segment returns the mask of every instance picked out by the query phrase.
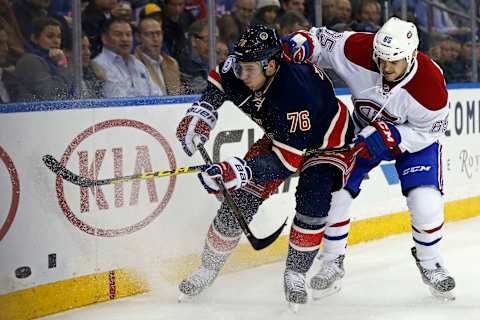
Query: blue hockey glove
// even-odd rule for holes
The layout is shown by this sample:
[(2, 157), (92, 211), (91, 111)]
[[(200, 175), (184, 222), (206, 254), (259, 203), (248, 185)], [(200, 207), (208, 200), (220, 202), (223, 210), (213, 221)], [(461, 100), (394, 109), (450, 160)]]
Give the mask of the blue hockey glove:
[(252, 178), (252, 169), (247, 165), (246, 161), (237, 157), (232, 157), (227, 160), (222, 162), (213, 164), (205, 169), (197, 175), (200, 181), (209, 194), (218, 194), (220, 190), (215, 180), (220, 178), (224, 183), (226, 188), (230, 192), (244, 187)]
[(193, 141), (195, 136), (199, 136), (202, 142), (205, 143), (209, 138), (210, 132), (214, 127), (216, 123), (218, 115), (216, 110), (207, 102), (202, 101), (200, 102), (196, 102), (187, 110), (186, 114), (178, 125), (176, 133), (177, 138), (181, 143), (184, 151), (187, 155), (192, 156), (196, 150), (195, 145)]
[(301, 30), (290, 34), (281, 38), (282, 43), (282, 47), (285, 57), (288, 61), (292, 61), (296, 63), (300, 63), (310, 59), (313, 53), (314, 47), (314, 40), (312, 35), (307, 31)]
[(401, 152), (399, 145), (401, 141), (401, 137), (397, 128), (392, 124), (382, 121), (373, 121), (371, 125), (364, 128), (355, 139), (355, 145), (364, 148), (358, 155), (360, 157), (375, 161), (380, 160), (392, 160), (395, 156)]

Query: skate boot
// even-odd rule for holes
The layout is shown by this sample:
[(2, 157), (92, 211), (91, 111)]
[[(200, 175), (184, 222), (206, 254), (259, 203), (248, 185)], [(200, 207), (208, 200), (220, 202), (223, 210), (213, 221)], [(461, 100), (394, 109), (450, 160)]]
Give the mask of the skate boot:
[(200, 266), (197, 270), (179, 284), (179, 289), (181, 293), (179, 298), (179, 302), (183, 301), (186, 298), (195, 296), (199, 294), (206, 288), (210, 286), (216, 278), (219, 272), (220, 271), (215, 270), (211, 270), (204, 267), (205, 266)]
[(340, 279), (344, 278), (345, 272), (343, 262), (345, 255), (340, 255), (333, 260), (324, 260), (320, 269), (310, 280), (310, 286), (313, 290), (312, 291), (312, 297), (316, 300), (334, 294), (340, 290)]
[(289, 304), (289, 307), (295, 314), (298, 310), (299, 304), (303, 304), (307, 303), (308, 297), (306, 286), (306, 274), (287, 269), (286, 268), (284, 275), (284, 286), (286, 299)]
[(451, 301), (455, 300), (455, 297), (451, 291), (455, 288), (455, 281), (449, 274), (447, 270), (438, 263), (436, 264), (434, 269), (427, 269), (422, 266), (417, 256), (416, 249), (415, 247), (411, 247), (411, 252), (415, 260), (423, 281), (428, 287), (432, 295), (437, 298), (447, 301)]

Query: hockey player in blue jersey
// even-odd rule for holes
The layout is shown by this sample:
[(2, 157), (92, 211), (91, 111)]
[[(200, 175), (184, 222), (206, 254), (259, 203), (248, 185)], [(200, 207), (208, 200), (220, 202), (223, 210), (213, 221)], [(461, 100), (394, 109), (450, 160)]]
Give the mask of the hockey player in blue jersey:
[[(250, 222), (261, 204), (287, 178), (298, 172), (299, 178), (296, 194), (296, 213), (290, 230), (288, 254), (284, 276), (284, 287), (287, 301), (294, 305), (307, 303), (306, 275), (319, 249), (333, 191), (341, 189), (353, 163), (352, 150), (334, 151), (349, 145), (353, 138), (353, 124), (346, 106), (336, 99), (331, 83), (321, 70), (311, 65), (284, 62), (280, 42), (274, 30), (263, 26), (252, 26), (241, 35), (234, 49), (234, 54), (209, 73), (208, 86), (199, 101), (195, 102), (178, 125), (177, 136), (187, 154), (192, 155), (196, 150), (193, 137), (199, 136), (205, 143), (217, 120), (217, 109), (227, 100), (231, 101), (264, 129), (265, 135), (252, 146), (243, 159), (235, 157), (214, 165), (199, 174), (200, 181), (209, 193), (218, 193), (219, 189), (213, 179), (221, 177), (246, 220)], [(194, 273), (180, 283), (179, 289), (184, 295), (195, 296), (212, 284), (226, 260), (238, 244), (242, 231), (226, 203), (222, 204), (208, 230), (200, 266)]]

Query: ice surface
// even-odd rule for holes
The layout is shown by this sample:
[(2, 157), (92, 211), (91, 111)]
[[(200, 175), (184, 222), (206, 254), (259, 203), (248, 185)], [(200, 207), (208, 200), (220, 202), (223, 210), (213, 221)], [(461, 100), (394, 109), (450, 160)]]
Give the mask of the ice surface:
[[(198, 319), (229, 320), (309, 319), (322, 320), (438, 320), (449, 319), (476, 320), (480, 318), (480, 217), (445, 225), (445, 234), (443, 244), (443, 252), (447, 268), (456, 279), (457, 287), (454, 291), (457, 300), (453, 302), (442, 302), (431, 297), (427, 288), (422, 282), (418, 271), (410, 252), (412, 242), (410, 233), (349, 247), (345, 261), (346, 275), (339, 293), (318, 301), (311, 301), (300, 309), (296, 315), (289, 312), (284, 297), (282, 282), (284, 263), (280, 262), (240, 272), (223, 275), (218, 278), (214, 285), (193, 301), (177, 303), (178, 292), (175, 285), (156, 285), (151, 293), (94, 305), (43, 318), (51, 320), (57, 319), (82, 320), (86, 319), (119, 320), (194, 320)], [(316, 270), (318, 266), (314, 266), (312, 270)]]

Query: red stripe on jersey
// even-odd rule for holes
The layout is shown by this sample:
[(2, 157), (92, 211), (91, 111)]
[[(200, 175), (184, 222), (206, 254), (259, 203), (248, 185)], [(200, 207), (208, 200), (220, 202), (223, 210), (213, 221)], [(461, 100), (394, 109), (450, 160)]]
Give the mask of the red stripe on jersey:
[(303, 233), (295, 228), (293, 226), (290, 232), (290, 237), (289, 239), (291, 243), (299, 247), (302, 247), (307, 248), (312, 247), (319, 246), (322, 240), (323, 236), (323, 229), (319, 230), (319, 232), (317, 233), (311, 234), (307, 234)]
[(296, 169), (298, 169), (302, 163), (304, 157), (303, 154), (301, 155), (292, 152), (288, 150), (281, 147), (274, 143), (275, 148), (280, 151), (281, 154), (284, 160), (291, 166)]
[(371, 71), (375, 72), (379, 72), (378, 68), (373, 60), (373, 44), (374, 34), (370, 33), (363, 33), (359, 32), (353, 34), (346, 40), (344, 48), (344, 53), (347, 59), (351, 62)]
[(428, 110), (435, 111), (446, 107), (448, 100), (448, 93), (445, 82), (444, 76), (438, 66), (427, 56), (420, 51), (417, 56), (417, 62), (418, 66), (415, 74), (412, 78), (403, 88), (408, 91), (411, 96), (420, 104)]
[(229, 252), (233, 250), (236, 246), (239, 240), (239, 238), (224, 239), (222, 238), (218, 235), (216, 230), (214, 230), (213, 225), (210, 225), (207, 236), (207, 240), (211, 247), (218, 251), (225, 252)]
[(218, 72), (214, 69), (212, 69), (209, 74), (208, 76), (212, 78), (219, 83), (222, 84), (222, 81), (221, 77)]
[(349, 224), (350, 223), (350, 219), (340, 222), (337, 223), (329, 226), (330, 227), (341, 227)]
[(342, 146), (345, 140), (344, 135), (346, 131), (344, 127), (348, 125), (347, 118), (348, 120), (348, 109), (344, 103), (337, 99), (340, 114), (336, 122), (332, 131), (329, 136), (326, 148), (330, 148)]

